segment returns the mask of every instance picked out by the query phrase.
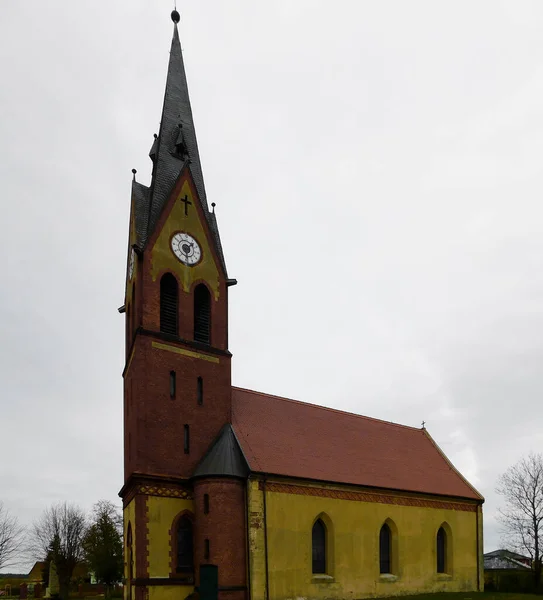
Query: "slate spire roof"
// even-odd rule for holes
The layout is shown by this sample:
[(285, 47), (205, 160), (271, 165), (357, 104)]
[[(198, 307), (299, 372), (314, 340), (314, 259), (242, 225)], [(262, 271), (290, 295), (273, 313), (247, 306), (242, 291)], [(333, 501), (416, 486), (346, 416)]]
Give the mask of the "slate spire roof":
[(132, 190), (135, 212), (137, 239), (135, 244), (142, 249), (153, 231), (164, 207), (182, 171), (186, 166), (190, 169), (204, 214), (210, 227), (217, 254), (226, 275), (226, 268), (215, 215), (209, 211), (193, 118), (177, 23), (174, 19), (174, 29), (170, 53), (163, 107), (159, 132), (152, 145), (149, 155), (153, 163), (153, 174), (150, 188), (134, 181)]

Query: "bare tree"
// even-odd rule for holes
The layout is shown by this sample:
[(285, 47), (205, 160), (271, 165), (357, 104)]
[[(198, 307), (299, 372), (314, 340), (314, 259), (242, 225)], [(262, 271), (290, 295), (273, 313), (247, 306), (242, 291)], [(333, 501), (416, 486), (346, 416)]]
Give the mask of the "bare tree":
[(11, 515), (0, 501), (0, 568), (7, 567), (13, 565), (21, 550), (22, 537), (24, 528), (20, 526), (16, 517)]
[(76, 565), (83, 560), (83, 540), (86, 530), (86, 518), (84, 512), (76, 506), (63, 503), (51, 507), (45, 510), (40, 519), (35, 522), (32, 528), (29, 549), (37, 560), (44, 560), (48, 558), (55, 568), (59, 583), (59, 595), (62, 600), (68, 600), (70, 581)]
[(499, 517), (507, 543), (514, 551), (528, 553), (532, 561), (532, 566), (535, 590), (538, 590), (541, 582), (541, 556), (543, 540), (543, 456), (539, 454), (531, 454), (508, 469), (500, 478), (496, 492), (504, 497), (505, 503), (505, 508), (499, 510)]

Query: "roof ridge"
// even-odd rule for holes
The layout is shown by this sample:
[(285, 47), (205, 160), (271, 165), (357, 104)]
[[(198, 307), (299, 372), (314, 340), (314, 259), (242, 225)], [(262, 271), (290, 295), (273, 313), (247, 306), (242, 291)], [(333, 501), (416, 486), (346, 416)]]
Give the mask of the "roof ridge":
[(317, 404), (293, 399), (257, 391), (246, 388), (242, 388), (237, 386), (232, 386), (232, 388), (237, 390), (271, 398), (297, 404), (300, 404), (340, 414), (353, 416), (362, 419), (382, 423), (387, 425), (419, 432), (423, 432), (423, 429), (394, 422), (367, 416), (356, 413), (333, 408)]

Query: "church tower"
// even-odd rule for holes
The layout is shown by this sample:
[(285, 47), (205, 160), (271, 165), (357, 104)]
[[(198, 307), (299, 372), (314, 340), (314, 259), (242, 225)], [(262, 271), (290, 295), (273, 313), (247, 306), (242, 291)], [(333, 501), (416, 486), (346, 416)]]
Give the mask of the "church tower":
[[(228, 277), (213, 204), (208, 206), (190, 102), (178, 30), (179, 12), (172, 12), (174, 26), (161, 121), (149, 154), (153, 167), (149, 187), (133, 179), (129, 231), (125, 301), (120, 311), (125, 314), (126, 360), (124, 371), (124, 485), (120, 493), (124, 504), (126, 600), (172, 595), (184, 599), (199, 582), (199, 566), (208, 563), (218, 566), (220, 586), (229, 590), (229, 597), (244, 597), (246, 580), (245, 483), (246, 472), (231, 430), (232, 393), (231, 384), (231, 355), (228, 349), (228, 289), (237, 282)], [(212, 458), (217, 449), (233, 458), (230, 466), (220, 468)]]

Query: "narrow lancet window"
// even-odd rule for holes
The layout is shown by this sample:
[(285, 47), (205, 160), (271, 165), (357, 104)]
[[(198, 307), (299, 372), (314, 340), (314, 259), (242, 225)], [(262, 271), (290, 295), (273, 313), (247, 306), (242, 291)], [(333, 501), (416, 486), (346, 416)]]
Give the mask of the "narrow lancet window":
[(438, 531), (436, 540), (437, 544), (437, 573), (446, 573), (446, 533), (443, 527), (440, 527)]
[(200, 284), (195, 288), (194, 295), (194, 340), (200, 342), (207, 344), (210, 344), (211, 317), (211, 297), (208, 289), (204, 284)]
[(176, 571), (179, 573), (183, 573), (192, 572), (194, 568), (193, 549), (193, 526), (191, 520), (186, 516), (182, 516), (177, 523), (176, 538), (176, 547), (177, 551), (176, 562)]
[(203, 379), (202, 377), (198, 377), (197, 382), (197, 404), (199, 405), (203, 405)]
[(326, 528), (322, 520), (318, 519), (313, 526), (312, 533), (312, 572), (315, 574), (322, 574), (326, 573)]
[(178, 335), (178, 286), (177, 281), (171, 273), (167, 273), (161, 278), (160, 287), (160, 331), (167, 334)]
[(184, 424), (184, 453), (189, 455), (190, 451), (190, 428), (188, 424)]
[(176, 372), (171, 370), (170, 375), (170, 396), (173, 400), (174, 399), (176, 394)]
[(380, 574), (387, 574), (391, 573), (391, 550), (392, 534), (389, 526), (385, 523), (380, 530), (379, 543), (380, 565)]

